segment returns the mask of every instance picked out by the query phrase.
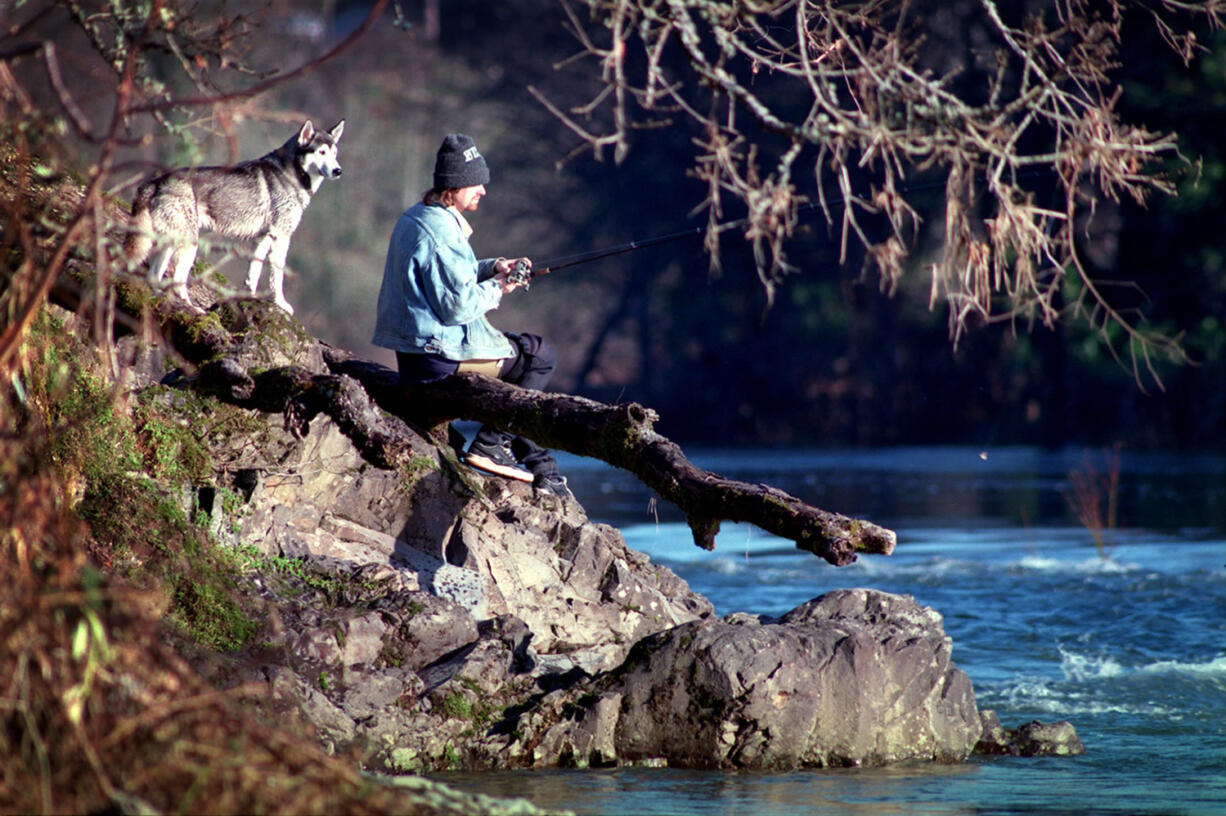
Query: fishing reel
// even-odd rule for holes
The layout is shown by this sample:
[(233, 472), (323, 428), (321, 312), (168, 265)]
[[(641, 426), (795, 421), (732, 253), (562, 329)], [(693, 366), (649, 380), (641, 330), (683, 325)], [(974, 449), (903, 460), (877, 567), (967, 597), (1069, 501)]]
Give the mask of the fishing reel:
[(518, 259), (511, 271), (507, 275), (508, 282), (522, 286), (526, 291), (534, 275), (533, 271), (523, 259)]

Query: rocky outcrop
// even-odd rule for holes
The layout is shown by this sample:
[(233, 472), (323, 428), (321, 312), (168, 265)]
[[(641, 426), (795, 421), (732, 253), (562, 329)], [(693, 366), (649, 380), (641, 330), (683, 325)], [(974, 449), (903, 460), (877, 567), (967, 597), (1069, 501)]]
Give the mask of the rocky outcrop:
[[(395, 772), (442, 767), (511, 765), (512, 724), (506, 722), (551, 684), (563, 685), (615, 668), (643, 636), (711, 615), (712, 606), (669, 570), (627, 547), (615, 528), (590, 522), (577, 502), (535, 492), (529, 485), (481, 475), (458, 464), (451, 450), (423, 435), (411, 434), (413, 469), (396, 471), (369, 466), (330, 418), (316, 417), (305, 435), (293, 433), (274, 415), (255, 415), (245, 434), (214, 437), (214, 460), (228, 464), (207, 493), (215, 535), (261, 559), (252, 575), (274, 620), (252, 670), (269, 681), (275, 704), (300, 710), (332, 751), (360, 749), (371, 768)], [(164, 388), (154, 399), (180, 401), (177, 388)]]
[[(950, 663), (950, 645), (937, 614), (908, 599), (860, 589), (826, 596), (773, 621), (712, 619), (711, 606), (673, 573), (626, 547), (616, 529), (589, 522), (578, 503), (534, 493), (529, 485), (478, 475), (457, 465), (449, 450), (419, 435), (412, 474), (370, 467), (357, 456), (332, 421), (318, 417), (300, 439), (270, 424), (262, 446), (231, 458), (245, 483), (236, 536), (270, 559), (300, 559), (315, 572), (315, 591), (277, 596), (286, 662), (266, 669), (280, 700), (297, 699), (326, 742), (337, 750), (360, 744), (373, 767), (395, 771), (444, 765), (483, 766), (585, 764), (655, 761), (691, 767), (787, 767), (877, 764), (911, 759), (959, 760), (972, 749), (981, 729), (969, 681)], [(252, 451), (275, 451), (275, 458), (257, 462)]]
[[(347, 374), (320, 374), (315, 351), (299, 349), (293, 323), (266, 317), (273, 340), (242, 339), (241, 347), (285, 349), (265, 370), (244, 357), (222, 357), (167, 385), (149, 386), (143, 399), (200, 414), (215, 394), (232, 407), (209, 436), (214, 472), (210, 485), (198, 489), (190, 515), (208, 515), (216, 538), (252, 557), (251, 590), (263, 600), (266, 624), (255, 645), (234, 660), (236, 678), (267, 682), (270, 705), (305, 716), (329, 750), (354, 752), (369, 769), (394, 772), (460, 767), (583, 766), (640, 763), (709, 768), (783, 768), (881, 764), (910, 760), (959, 761), (971, 753), (983, 730), (968, 678), (951, 663), (951, 645), (938, 614), (907, 597), (860, 589), (830, 593), (771, 621), (744, 614), (716, 620), (710, 603), (668, 569), (627, 548), (616, 529), (591, 522), (577, 502), (538, 493), (529, 485), (481, 475), (458, 463), (452, 448), (378, 408)], [(361, 445), (345, 422), (361, 416)], [(272, 387), (279, 378), (293, 379), (293, 388)], [(226, 324), (245, 326), (241, 311)]]
[[(451, 649), (477, 639), (474, 621), (510, 615), (522, 620), (532, 634), (532, 647), (560, 671), (578, 666), (590, 674), (619, 665), (632, 643), (650, 633), (711, 613), (710, 603), (690, 590), (676, 575), (626, 546), (615, 528), (590, 523), (578, 503), (536, 493), (529, 485), (460, 471), (448, 452), (420, 437), (419, 472), (408, 474), (368, 467), (354, 454), (334, 425), (320, 420), (300, 443), (285, 446), (276, 462), (243, 462), (242, 472), (259, 474), (241, 511), (239, 539), (271, 557), (328, 558), (358, 566), (393, 568), (406, 589), (427, 593), (456, 604), (470, 620), (451, 635)], [(439, 656), (437, 643), (411, 659), (421, 664)], [(413, 643), (423, 644), (420, 633), (407, 636)]]
[(874, 765), (910, 760), (958, 761), (969, 755), (982, 730), (969, 679), (950, 662), (951, 642), (943, 632), (940, 615), (907, 597), (860, 589), (832, 592), (768, 623), (745, 615), (686, 623), (638, 643), (623, 667), (594, 686), (568, 717), (546, 731), (537, 750), (537, 761), (600, 765), (621, 761), (665, 760), (671, 766), (710, 768), (781, 768)]
[(972, 752), (983, 730), (969, 680), (953, 663), (940, 615), (909, 598), (863, 589), (832, 592), (771, 621), (743, 614), (715, 620), (711, 606), (668, 569), (629, 549), (615, 529), (589, 521), (578, 503), (536, 493), (526, 484), (481, 476), (457, 463), (451, 449), (424, 435), (410, 434), (413, 467), (394, 471), (369, 465), (328, 416), (315, 417), (306, 434), (295, 433), (272, 414), (258, 433), (235, 437), (214, 453), (229, 464), (229, 511), (214, 514), (216, 532), (266, 559), (257, 580), (278, 623), (257, 662), (277, 704), (301, 711), (331, 750), (358, 750), (369, 768), (394, 772), (450, 767), (592, 766), (640, 763), (709, 768), (787, 768), (882, 764), (909, 760), (960, 761)]

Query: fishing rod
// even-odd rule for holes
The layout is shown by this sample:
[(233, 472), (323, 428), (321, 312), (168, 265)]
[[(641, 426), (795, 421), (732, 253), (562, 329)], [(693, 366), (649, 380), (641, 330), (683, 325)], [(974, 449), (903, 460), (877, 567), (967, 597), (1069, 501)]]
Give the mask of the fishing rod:
[[(605, 258), (678, 240), (700, 234), (709, 227), (697, 226), (688, 229), (601, 249), (551, 259), (536, 267), (529, 269), (524, 261), (518, 261), (508, 276), (509, 281), (526, 286), (533, 277), (546, 274), (561, 269), (593, 262)], [(717, 229), (732, 228), (747, 222), (749, 218), (743, 218), (716, 225)], [(821, 202), (809, 202), (799, 207), (797, 212), (819, 206)], [(837, 207), (844, 201), (827, 202)]]
[[(688, 229), (605, 248), (551, 259), (530, 270), (521, 259), (508, 275), (508, 280), (526, 287), (533, 277), (561, 269), (593, 262), (605, 258), (678, 240), (700, 234), (707, 230), (708, 226), (697, 226)], [(835, 199), (811, 201), (798, 206), (797, 213), (824, 206), (835, 207), (846, 204), (846, 196)], [(943, 180), (907, 186), (900, 189), (901, 193), (915, 192), (943, 186), (947, 183)], [(749, 222), (749, 218), (745, 217), (715, 225), (717, 229), (733, 228)], [(1026, 171), (1023, 175), (1033, 175), (1040, 171)]]
[[(604, 248), (551, 259), (530, 270), (521, 259), (508, 276), (509, 281), (526, 286), (533, 277), (546, 274), (561, 269), (593, 262), (597, 260), (691, 237), (703, 233), (709, 226), (696, 226), (684, 230)], [(797, 207), (797, 213), (823, 206), (837, 207), (847, 202), (846, 196), (837, 199), (824, 201), (811, 201)], [(750, 222), (748, 216), (719, 224), (714, 227), (721, 230), (733, 228)], [(944, 180), (905, 188), (902, 192), (911, 192), (945, 185)]]

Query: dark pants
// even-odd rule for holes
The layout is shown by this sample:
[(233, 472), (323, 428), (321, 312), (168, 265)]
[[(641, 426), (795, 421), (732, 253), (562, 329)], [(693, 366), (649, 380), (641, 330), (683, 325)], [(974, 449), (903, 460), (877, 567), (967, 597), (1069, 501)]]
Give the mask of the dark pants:
[[(556, 367), (556, 354), (553, 346), (539, 335), (506, 333), (515, 351), (515, 355), (503, 361), (499, 374), (500, 380), (529, 389), (544, 390)], [(556, 472), (556, 464), (551, 454), (531, 441), (489, 425), (482, 425), (475, 440), (487, 445), (509, 444), (513, 455), (533, 474), (547, 474)], [(396, 353), (402, 382), (429, 382), (454, 373), (458, 364), (433, 355)]]
[[(516, 351), (516, 355), (504, 361), (499, 372), (500, 380), (528, 389), (543, 390), (550, 380), (556, 367), (556, 354), (552, 345), (538, 334), (515, 334), (508, 331), (507, 335)], [(528, 439), (510, 433), (489, 425), (482, 425), (474, 439), (484, 444), (496, 444), (509, 443), (512, 453), (521, 464), (534, 474), (547, 474), (557, 472), (556, 462), (550, 452)]]

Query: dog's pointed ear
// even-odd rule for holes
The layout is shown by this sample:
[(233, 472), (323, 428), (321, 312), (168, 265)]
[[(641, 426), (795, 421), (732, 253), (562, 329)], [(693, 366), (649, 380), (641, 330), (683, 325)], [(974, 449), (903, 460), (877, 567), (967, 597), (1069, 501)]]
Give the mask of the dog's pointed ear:
[(310, 143), (314, 136), (314, 129), (311, 121), (307, 119), (304, 123), (298, 134), (297, 140), (300, 147), (305, 147)]
[(334, 142), (340, 139), (344, 129), (345, 121), (343, 118), (329, 132)]

